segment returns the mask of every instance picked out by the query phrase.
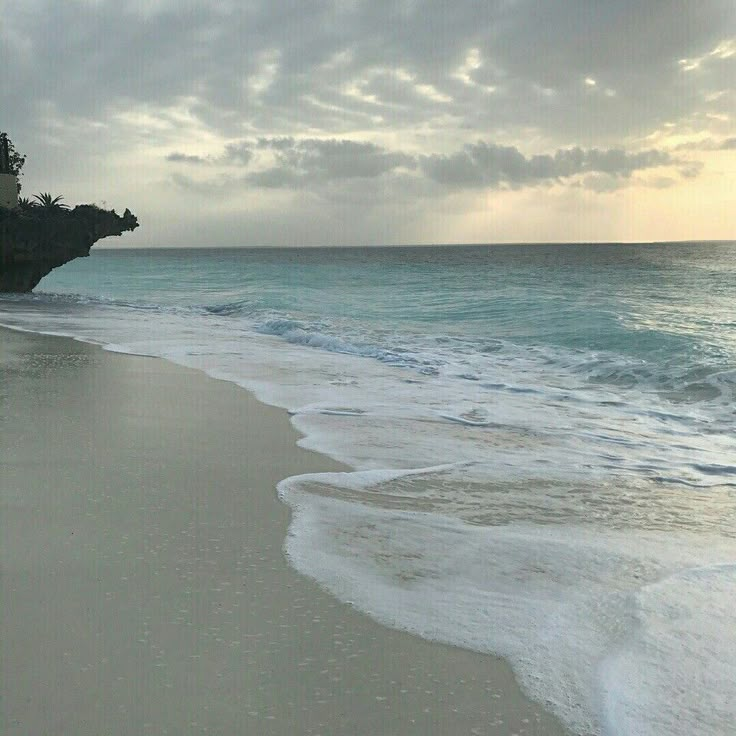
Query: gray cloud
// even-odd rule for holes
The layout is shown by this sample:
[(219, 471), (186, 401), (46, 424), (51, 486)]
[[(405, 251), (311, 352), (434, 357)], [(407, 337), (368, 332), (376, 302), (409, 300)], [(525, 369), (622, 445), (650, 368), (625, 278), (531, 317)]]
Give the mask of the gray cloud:
[(211, 163), (247, 167), (254, 159), (254, 146), (261, 154), (268, 152), (276, 164), (251, 172), (244, 180), (258, 186), (269, 188), (296, 187), (305, 184), (317, 184), (334, 180), (360, 178), (376, 178), (400, 168), (414, 169), (417, 165), (415, 157), (398, 152), (391, 152), (375, 144), (344, 139), (311, 139), (297, 140), (290, 137), (262, 138), (253, 143), (247, 142), (229, 143), (220, 156), (206, 158), (174, 152), (167, 155), (165, 160), (175, 163)]
[[(170, 105), (185, 102), (202, 121), (225, 135), (237, 134), (243, 123), (262, 133), (343, 132), (358, 125), (401, 126), (434, 119), (443, 126), (447, 114), (471, 129), (497, 130), (509, 125), (536, 126), (564, 143), (575, 139), (581, 129), (596, 129), (599, 135), (624, 136), (704, 108), (703, 91), (731, 88), (734, 59), (707, 55), (735, 30), (736, 7), (731, 0), (650, 0), (644, 8), (638, 0), (593, 3), (588, 0), (489, 0), (483, 3), (461, 0), (449, 7), (444, 0), (398, 3), (387, 0), (358, 0), (340, 5), (324, 0), (306, 0), (297, 7), (287, 0), (142, 2), (28, 0), (4, 10), (0, 57), (4, 71), (3, 107), (17, 123), (37, 117), (39, 104), (50, 104), (61, 114), (99, 117), (122, 104)], [(703, 57), (707, 60), (688, 73), (678, 61)], [(468, 65), (468, 55), (473, 49), (478, 56)]]
[(178, 152), (172, 152), (166, 156), (166, 160), (170, 162), (177, 163), (195, 164), (198, 165), (207, 163), (207, 159), (197, 155), (191, 155)]
[(400, 168), (414, 168), (417, 164), (413, 157), (397, 152), (391, 152), (371, 143), (332, 139), (328, 140), (309, 139), (298, 141), (281, 138), (270, 142), (266, 139), (260, 140), (260, 147), (272, 148), (277, 162), (275, 167), (253, 174), (250, 180), (255, 184), (268, 187), (295, 186), (302, 182), (317, 183), (324, 181), (339, 179), (364, 178), (369, 179), (378, 177)]
[(682, 162), (682, 165), (679, 170), (681, 176), (686, 179), (693, 179), (700, 175), (704, 165), (699, 161), (691, 161), (687, 162)]
[[(421, 177), (450, 189), (511, 187), (516, 188), (560, 181), (584, 174), (592, 174), (583, 183), (588, 189), (601, 192), (620, 188), (634, 172), (651, 168), (678, 165), (682, 176), (692, 178), (700, 172), (700, 163), (674, 159), (668, 152), (652, 149), (630, 154), (620, 149), (560, 149), (552, 154), (526, 156), (515, 147), (479, 141), (451, 154), (414, 155), (388, 150), (375, 144), (344, 139), (296, 139), (289, 137), (275, 137), (228, 144), (223, 154), (208, 161), (256, 167), (237, 180), (241, 183), (271, 189), (324, 185), (334, 181), (358, 179), (373, 180), (389, 175), (397, 177)], [(166, 157), (168, 161), (202, 163), (202, 157), (174, 153)], [(265, 166), (261, 163), (264, 154), (272, 164)]]
[(732, 137), (724, 139), (717, 139), (709, 137), (683, 143), (676, 146), (673, 150), (680, 151), (726, 151), (736, 149), (736, 137)]
[(214, 164), (238, 166), (247, 166), (253, 158), (253, 152), (247, 143), (238, 142), (227, 144), (222, 154), (216, 157), (182, 153), (177, 151), (167, 154), (165, 158), (167, 162), (199, 165), (206, 164)]
[(603, 194), (617, 191), (623, 187), (625, 183), (621, 178), (607, 174), (594, 174), (584, 177), (581, 183), (582, 187), (599, 194)]
[(667, 165), (673, 163), (670, 155), (663, 151), (651, 150), (631, 154), (619, 149), (600, 150), (575, 148), (558, 150), (553, 154), (537, 155), (526, 157), (515, 147), (491, 144), (480, 141), (465, 146), (462, 151), (449, 155), (436, 155), (426, 156), (421, 159), (422, 170), (430, 179), (448, 186), (493, 188), (503, 185), (517, 187), (564, 179), (583, 173), (595, 172), (613, 177), (627, 177), (637, 170)]
[(231, 164), (241, 166), (247, 166), (253, 158), (253, 152), (247, 143), (232, 143), (227, 145), (221, 159), (223, 163)]
[(656, 177), (651, 180), (646, 182), (646, 185), (652, 188), (659, 189), (666, 189), (671, 187), (676, 184), (676, 180), (669, 177)]

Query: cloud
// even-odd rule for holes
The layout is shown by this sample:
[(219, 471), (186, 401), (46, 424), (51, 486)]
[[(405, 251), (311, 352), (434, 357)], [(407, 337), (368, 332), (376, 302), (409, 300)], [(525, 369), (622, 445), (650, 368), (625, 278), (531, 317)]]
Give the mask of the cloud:
[(613, 192), (619, 190), (625, 185), (625, 181), (618, 177), (608, 174), (593, 174), (583, 178), (581, 184), (583, 188), (599, 194), (603, 194)]
[(241, 166), (247, 166), (251, 161), (253, 157), (253, 152), (247, 143), (231, 143), (226, 146), (220, 161), (224, 163)]
[[(415, 157), (399, 152), (389, 151), (375, 144), (344, 139), (305, 139), (299, 140), (289, 137), (262, 138), (254, 142), (246, 141), (227, 144), (221, 155), (207, 158), (177, 153), (167, 155), (165, 160), (176, 163), (210, 163), (248, 167), (255, 158), (254, 148), (258, 151), (258, 170), (250, 172), (245, 180), (256, 186), (270, 188), (297, 187), (306, 184), (316, 185), (334, 180), (353, 179), (373, 179), (401, 168), (414, 169), (417, 165)], [(264, 159), (273, 165), (263, 165)]]
[[(28, 189), (63, 189), (68, 197), (106, 198), (125, 197), (133, 208), (149, 207), (161, 223), (178, 221), (167, 199), (173, 173), (178, 175), (177, 191), (197, 189), (197, 202), (207, 190), (249, 189), (248, 206), (259, 206), (293, 226), (300, 219), (269, 205), (314, 189), (322, 198), (325, 224), (339, 215), (346, 226), (363, 227), (357, 213), (365, 200), (395, 218), (395, 232), (405, 232), (393, 204), (416, 202), (418, 220), (426, 220), (441, 197), (452, 197), (455, 209), (476, 218), (484, 190), (526, 189), (541, 197), (550, 184), (575, 185), (580, 196), (642, 183), (634, 172), (670, 166), (667, 176), (683, 187), (701, 172), (702, 164), (676, 160), (679, 142), (710, 139), (724, 151), (733, 150), (736, 5), (732, 0), (598, 0), (455, 0), (401, 0), (219, 0), (215, 4), (196, 0), (25, 0), (3, 6), (0, 40), (2, 126), (30, 158), (25, 172)], [(222, 213), (213, 196), (197, 213), (205, 221)], [(146, 171), (145, 197), (139, 172)]]
[(677, 184), (676, 180), (670, 177), (654, 177), (654, 178), (645, 182), (645, 185), (655, 189), (667, 189)]
[[(700, 163), (673, 158), (669, 153), (654, 149), (630, 153), (620, 149), (583, 149), (578, 147), (558, 150), (550, 154), (525, 155), (516, 147), (478, 141), (450, 154), (419, 155), (390, 150), (372, 143), (341, 139), (297, 139), (290, 137), (262, 138), (256, 140), (228, 143), (221, 155), (209, 158), (208, 162), (245, 167), (246, 173), (231, 182), (268, 189), (293, 189), (308, 186), (316, 191), (331, 184), (354, 180), (365, 180), (367, 188), (380, 179), (399, 178), (405, 183), (413, 179), (415, 194), (427, 196), (434, 193), (425, 186), (421, 193), (416, 182), (437, 183), (447, 190), (535, 187), (541, 184), (558, 183), (587, 174), (582, 186), (600, 192), (621, 188), (635, 171), (678, 165), (681, 176), (691, 178), (700, 174)], [(170, 153), (168, 161), (202, 163), (203, 158)], [(220, 188), (220, 178), (213, 182), (213, 190)]]
[(721, 41), (712, 49), (708, 52), (696, 58), (684, 58), (677, 61), (683, 72), (688, 72), (702, 68), (706, 64), (710, 64), (714, 62), (725, 60), (730, 58), (736, 56), (736, 36), (735, 38), (725, 39)]
[[(702, 90), (729, 88), (732, 83), (733, 43), (723, 32), (735, 24), (736, 8), (731, 0), (650, 0), (644, 9), (639, 0), (592, 3), (588, 0), (487, 0), (459, 0), (450, 7), (439, 1), (395, 3), (358, 0), (348, 3), (306, 0), (297, 7), (287, 0), (146, 2), (26, 0), (4, 10), (0, 38), (3, 73), (3, 111), (19, 124), (33, 118), (38, 103), (52, 103), (62, 113), (100, 118), (121, 105), (170, 106), (188, 98), (192, 113), (224, 137), (242, 134), (242, 125), (260, 134), (338, 134), (370, 124), (391, 128), (434, 122), (446, 128), (448, 114), (461, 125), (492, 131), (509, 125), (534, 126), (563, 142), (575, 137), (582, 121), (594, 125), (601, 134), (622, 137), (665, 120), (678, 119), (702, 105)], [(696, 76), (682, 73), (678, 59), (709, 59)], [(611, 96), (590, 94), (584, 79), (595, 80), (597, 89), (617, 91)]]
[(247, 166), (253, 158), (253, 152), (247, 143), (238, 142), (236, 143), (230, 143), (226, 145), (221, 155), (217, 156), (204, 156), (193, 154), (188, 154), (176, 151), (166, 155), (165, 160), (172, 163), (178, 163), (198, 165), (207, 164), (213, 164), (237, 166)]
[(388, 151), (372, 143), (333, 139), (325, 140), (308, 139), (298, 141), (283, 138), (272, 141), (261, 139), (260, 148), (271, 148), (277, 163), (275, 167), (253, 175), (250, 180), (261, 186), (294, 186), (301, 182), (316, 183), (333, 180), (358, 178), (373, 179), (401, 168), (413, 168), (417, 165), (414, 158), (403, 153)]
[(688, 162), (682, 162), (682, 165), (679, 170), (681, 177), (688, 179), (694, 179), (701, 174), (704, 164), (699, 161), (690, 161)]
[(674, 150), (679, 151), (721, 151), (736, 150), (736, 137), (731, 137), (723, 139), (718, 139), (708, 137), (682, 143), (676, 146)]
[(166, 155), (166, 160), (170, 162), (177, 163), (195, 164), (197, 165), (207, 163), (207, 159), (197, 155), (191, 155), (178, 152), (173, 152)]
[[(526, 156), (515, 147), (495, 145), (480, 141), (463, 147), (462, 151), (449, 155), (432, 155), (421, 158), (421, 167), (427, 177), (443, 185), (454, 187), (480, 187), (493, 188), (501, 186), (520, 187), (569, 178), (581, 174), (593, 172), (611, 177), (626, 178), (638, 170), (668, 165), (673, 163), (671, 156), (664, 151), (650, 150), (637, 153), (628, 153), (620, 149), (601, 150), (597, 149), (584, 150), (580, 148), (561, 149), (552, 154)], [(590, 181), (602, 181), (598, 178)]]

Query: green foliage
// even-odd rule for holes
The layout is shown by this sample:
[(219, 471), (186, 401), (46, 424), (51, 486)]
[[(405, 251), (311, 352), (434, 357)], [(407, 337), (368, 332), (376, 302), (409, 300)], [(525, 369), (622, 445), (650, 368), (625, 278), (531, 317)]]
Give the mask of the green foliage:
[(21, 171), (26, 161), (26, 156), (17, 151), (12, 141), (9, 137), (7, 133), (0, 131), (0, 142), (7, 141), (9, 150), (10, 166), (10, 170), (18, 179), (18, 194), (21, 190), (21, 185), (20, 181)]
[(49, 211), (56, 211), (66, 209), (70, 208), (65, 204), (60, 204), (63, 199), (61, 195), (54, 197), (49, 193), (41, 193), (33, 196), (38, 201), (34, 205)]

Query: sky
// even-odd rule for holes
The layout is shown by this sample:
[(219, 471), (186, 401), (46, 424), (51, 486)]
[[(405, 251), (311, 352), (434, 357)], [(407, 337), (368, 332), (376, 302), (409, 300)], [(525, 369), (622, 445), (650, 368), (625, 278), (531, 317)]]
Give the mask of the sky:
[(634, 241), (736, 239), (736, 2), (729, 0), (245, 0), (0, 0), (0, 126), (28, 158), (22, 180), (24, 196), (46, 190), (70, 203), (92, 202), (121, 211), (128, 206), (142, 222), (137, 232), (105, 242), (117, 246), (299, 246), (446, 243)]

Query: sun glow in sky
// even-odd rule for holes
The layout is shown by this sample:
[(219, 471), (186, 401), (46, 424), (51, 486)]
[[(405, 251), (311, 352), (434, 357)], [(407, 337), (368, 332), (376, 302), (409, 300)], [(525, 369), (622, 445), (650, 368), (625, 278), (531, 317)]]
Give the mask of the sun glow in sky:
[(52, 191), (72, 202), (93, 202), (136, 212), (143, 226), (125, 239), (127, 245), (340, 245), (410, 243), (726, 239), (736, 238), (736, 4), (729, 0), (624, 0), (608, 3), (583, 0), (394, 1), (174, 0), (28, 0), (14, 4), (0, 0), (0, 125), (27, 156), (23, 192)]

